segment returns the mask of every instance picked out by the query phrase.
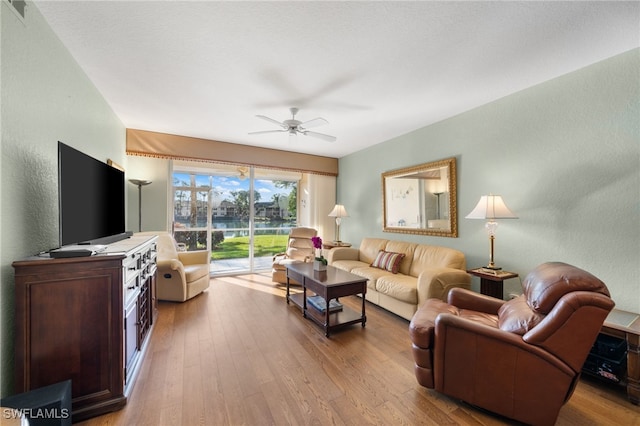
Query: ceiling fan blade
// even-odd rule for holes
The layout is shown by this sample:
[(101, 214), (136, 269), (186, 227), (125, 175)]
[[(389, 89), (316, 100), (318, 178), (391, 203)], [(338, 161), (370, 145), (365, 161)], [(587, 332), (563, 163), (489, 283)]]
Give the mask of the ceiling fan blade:
[(305, 131), (301, 133), (305, 134), (303, 135), (315, 137), (329, 142), (333, 142), (337, 140), (338, 139), (334, 136), (329, 135), (311, 131)]
[(274, 133), (278, 133), (285, 132), (288, 130), (268, 130), (264, 131), (248, 132), (249, 135), (261, 134)]
[(275, 124), (280, 127), (285, 128), (287, 127), (283, 124), (283, 123), (263, 115), (256, 115), (256, 117), (260, 118), (269, 122)]
[(317, 127), (323, 125), (329, 124), (327, 120), (323, 118), (319, 117), (314, 119), (313, 119), (300, 124), (299, 127), (300, 127), (304, 129), (308, 129), (313, 127)]

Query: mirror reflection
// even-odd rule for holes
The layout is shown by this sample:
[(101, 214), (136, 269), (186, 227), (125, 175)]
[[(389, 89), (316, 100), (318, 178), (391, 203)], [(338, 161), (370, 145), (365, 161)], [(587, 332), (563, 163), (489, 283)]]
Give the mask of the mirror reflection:
[(449, 237), (457, 237), (456, 170), (455, 158), (442, 160), (382, 173), (383, 205), (383, 232), (407, 233)]

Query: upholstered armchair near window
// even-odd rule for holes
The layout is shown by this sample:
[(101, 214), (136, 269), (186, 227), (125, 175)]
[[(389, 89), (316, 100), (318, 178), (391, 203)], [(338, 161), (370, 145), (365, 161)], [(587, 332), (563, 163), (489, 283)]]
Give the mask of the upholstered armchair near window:
[(179, 246), (171, 234), (164, 232), (151, 233), (158, 235), (158, 254), (157, 263), (158, 271), (157, 292), (159, 300), (183, 302), (190, 299), (199, 294), (209, 287), (210, 255), (208, 250), (190, 251), (179, 251)]
[(282, 284), (286, 283), (286, 265), (295, 263), (312, 261), (315, 256), (313, 244), (311, 239), (317, 235), (317, 230), (312, 228), (303, 227), (291, 228), (288, 240), (286, 252), (277, 254), (273, 257), (272, 274), (272, 280)]
[(527, 275), (523, 283), (524, 294), (507, 302), (458, 288), (450, 290), (447, 303), (437, 299), (429, 299), (418, 310), (411, 321), (409, 329), (412, 342), (417, 381), (424, 386), (474, 405), (527, 424), (554, 425), (561, 407), (570, 399), (580, 376), (582, 367), (604, 321), (614, 304), (604, 283), (588, 272), (564, 263), (554, 262), (540, 265)]

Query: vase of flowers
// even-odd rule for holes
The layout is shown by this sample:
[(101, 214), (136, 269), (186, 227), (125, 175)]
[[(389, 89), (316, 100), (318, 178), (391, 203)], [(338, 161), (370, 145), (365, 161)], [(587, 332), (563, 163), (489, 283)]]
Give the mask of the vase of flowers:
[(322, 253), (322, 239), (316, 236), (311, 238), (313, 246), (316, 251), (316, 255), (314, 259), (313, 269), (317, 271), (326, 271), (328, 262), (324, 257)]

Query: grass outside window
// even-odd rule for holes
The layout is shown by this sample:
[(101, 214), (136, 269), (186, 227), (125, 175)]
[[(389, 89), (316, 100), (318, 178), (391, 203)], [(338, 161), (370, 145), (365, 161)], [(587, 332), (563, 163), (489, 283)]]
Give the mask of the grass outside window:
[[(247, 258), (249, 255), (249, 236), (242, 236), (240, 237), (233, 237), (225, 238), (223, 242), (216, 248), (212, 248), (211, 257), (212, 260), (218, 260), (242, 258)], [(285, 251), (288, 239), (288, 235), (283, 235), (270, 234), (266, 235), (258, 235), (254, 236), (254, 257), (260, 257), (271, 256)]]

